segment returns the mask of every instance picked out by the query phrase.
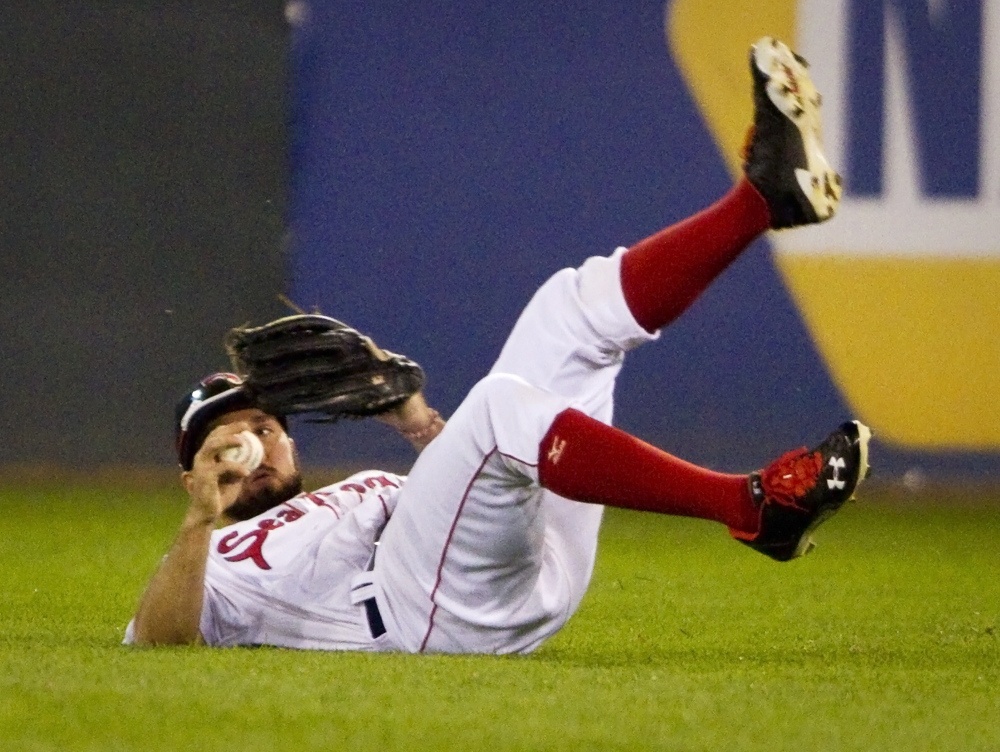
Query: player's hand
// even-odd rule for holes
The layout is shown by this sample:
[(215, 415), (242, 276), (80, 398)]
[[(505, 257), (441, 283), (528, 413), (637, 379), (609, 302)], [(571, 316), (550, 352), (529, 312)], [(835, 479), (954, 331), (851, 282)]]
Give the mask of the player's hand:
[(199, 522), (214, 523), (228, 507), (234, 503), (240, 493), (244, 479), (251, 473), (248, 467), (240, 462), (228, 461), (221, 456), (228, 449), (241, 446), (240, 432), (252, 430), (250, 424), (242, 421), (219, 426), (208, 435), (194, 458), (191, 470), (183, 473), (182, 480), (191, 502), (190, 513)]

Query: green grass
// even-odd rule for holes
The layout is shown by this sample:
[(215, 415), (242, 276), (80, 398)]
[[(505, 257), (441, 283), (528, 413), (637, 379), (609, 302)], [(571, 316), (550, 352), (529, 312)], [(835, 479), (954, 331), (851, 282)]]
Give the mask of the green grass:
[(0, 750), (370, 750), (374, 749), (951, 750), (1000, 750), (1000, 498), (974, 504), (890, 503), (874, 494), (867, 504), (853, 505), (820, 531), (820, 548), (806, 559), (780, 566), (727, 539), (724, 529), (706, 522), (609, 512), (595, 582), (580, 611), (561, 634), (528, 658), (331, 654), (264, 649), (129, 649), (118, 645), (140, 590), (171, 539), (184, 507), (178, 493), (68, 488), (0, 489)]

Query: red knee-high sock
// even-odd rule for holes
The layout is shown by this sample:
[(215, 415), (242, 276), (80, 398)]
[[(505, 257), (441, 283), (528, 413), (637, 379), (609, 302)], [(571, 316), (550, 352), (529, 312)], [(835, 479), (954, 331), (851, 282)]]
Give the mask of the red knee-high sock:
[(704, 469), (670, 455), (620, 430), (604, 424), (574, 409), (567, 409), (558, 415), (540, 445), (539, 476), (542, 487), (573, 500), (630, 509), (713, 520), (747, 533), (756, 533), (759, 525), (759, 511), (752, 501), (746, 475), (730, 475)]
[(689, 218), (667, 228), (633, 246), (622, 258), (621, 281), (625, 299), (636, 321), (648, 331), (653, 332), (675, 320), (747, 246), (770, 226), (770, 215), (765, 201), (753, 186), (743, 177), (724, 197), (708, 208)]

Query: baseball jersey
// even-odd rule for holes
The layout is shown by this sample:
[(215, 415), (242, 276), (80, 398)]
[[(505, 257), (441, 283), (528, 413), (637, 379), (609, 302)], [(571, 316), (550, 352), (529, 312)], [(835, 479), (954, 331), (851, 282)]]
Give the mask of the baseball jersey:
[[(361, 583), (372, 562), (377, 539), (395, 508), (404, 476), (369, 470), (352, 476), (342, 482), (297, 496), (256, 517), (213, 531), (208, 555), (200, 630), (206, 643), (213, 646), (259, 645), (328, 650), (380, 650), (384, 642), (374, 640), (361, 600), (371, 595)], [(126, 631), (125, 644), (133, 642), (133, 624)]]

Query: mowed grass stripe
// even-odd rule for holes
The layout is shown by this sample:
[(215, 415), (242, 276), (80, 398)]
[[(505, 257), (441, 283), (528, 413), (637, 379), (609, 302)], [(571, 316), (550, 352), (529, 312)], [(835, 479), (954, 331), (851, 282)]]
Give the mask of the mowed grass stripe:
[(818, 533), (818, 551), (795, 563), (778, 565), (729, 540), (724, 529), (706, 522), (609, 511), (593, 588), (570, 626), (536, 653), (526, 657), (327, 654), (266, 649), (127, 649), (117, 644), (143, 585), (172, 538), (185, 506), (176, 491), (69, 488), (0, 490), (5, 521), (0, 568), (0, 750), (173, 750), (245, 747), (257, 750), (412, 749), (915, 750), (1000, 750), (1000, 499), (986, 498), (975, 504), (887, 503), (874, 493), (868, 502), (851, 506)]

